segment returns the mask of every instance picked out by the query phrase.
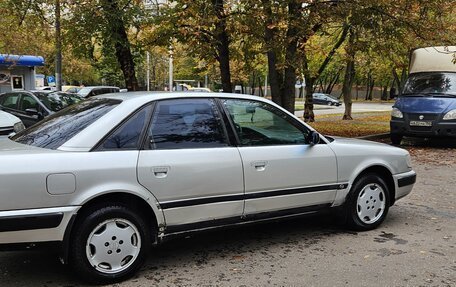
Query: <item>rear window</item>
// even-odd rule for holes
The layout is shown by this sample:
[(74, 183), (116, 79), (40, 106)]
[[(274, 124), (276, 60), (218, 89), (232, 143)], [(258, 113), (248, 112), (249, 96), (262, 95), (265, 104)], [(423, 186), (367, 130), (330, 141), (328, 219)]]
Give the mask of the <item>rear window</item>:
[(111, 110), (122, 101), (110, 99), (91, 99), (67, 108), (48, 117), (44, 120), (10, 138), (19, 143), (49, 149), (56, 149), (62, 145), (81, 131)]

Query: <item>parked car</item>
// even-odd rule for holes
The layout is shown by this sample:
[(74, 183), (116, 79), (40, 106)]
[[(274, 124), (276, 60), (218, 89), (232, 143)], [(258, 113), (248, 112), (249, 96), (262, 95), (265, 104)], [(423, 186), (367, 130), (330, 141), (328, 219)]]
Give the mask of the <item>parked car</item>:
[(13, 91), (15, 92), (10, 92), (0, 95), (0, 109), (1, 109), (14, 115), (21, 119), (25, 126), (28, 127), (40, 121), (46, 117), (66, 107), (79, 102), (83, 99), (70, 93), (43, 91)]
[(289, 112), (266, 99), (247, 95), (212, 93), (141, 93), (106, 95), (94, 97), (56, 113), (34, 126), (0, 143), (0, 244), (59, 243), (63, 262), (70, 263), (80, 278), (97, 283), (115, 282), (129, 277), (139, 268), (151, 246), (173, 236), (204, 229), (287, 218), (291, 216), (308, 215), (331, 208), (338, 211), (352, 229), (369, 230), (381, 225), (391, 205), (411, 192), (416, 177), (408, 151), (380, 143), (323, 136)]
[(17, 133), (25, 129), (25, 127), (20, 119), (13, 115), (0, 110), (0, 137), (5, 136), (7, 136), (13, 133)]
[(54, 86), (39, 86), (41, 87), (36, 87), (36, 90), (41, 91), (55, 91), (58, 89)]
[[(400, 144), (402, 140), (403, 136), (420, 137), (449, 137), (456, 138), (456, 66), (453, 62), (453, 56), (456, 51), (456, 46), (450, 47), (432, 47), (417, 49), (413, 51), (410, 63), (410, 73), (404, 87), (402, 94), (396, 101), (393, 107), (390, 124), (391, 130), (391, 140), (393, 144)], [(454, 54), (445, 50), (454, 51)]]
[(121, 90), (117, 87), (107, 86), (87, 86), (89, 87), (84, 87), (79, 90), (78, 93), (81, 97), (86, 98), (109, 93), (117, 93)]
[(190, 92), (210, 92), (212, 91), (208, 88), (200, 87), (192, 87), (187, 90)]
[(313, 103), (316, 104), (323, 105), (336, 106), (340, 106), (341, 104), (341, 102), (337, 99), (328, 94), (320, 93), (313, 93)]
[(82, 87), (69, 85), (65, 86), (66, 85), (62, 86), (62, 90), (63, 92), (74, 93), (76, 94), (81, 88)]

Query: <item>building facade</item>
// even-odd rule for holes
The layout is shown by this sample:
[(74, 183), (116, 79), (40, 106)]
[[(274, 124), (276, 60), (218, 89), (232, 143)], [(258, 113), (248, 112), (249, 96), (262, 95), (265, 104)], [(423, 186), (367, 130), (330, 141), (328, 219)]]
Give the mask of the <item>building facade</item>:
[(0, 93), (8, 92), (15, 90), (31, 90), (35, 89), (35, 68), (38, 66), (44, 66), (44, 58), (40, 56), (20, 55), (0, 54)]

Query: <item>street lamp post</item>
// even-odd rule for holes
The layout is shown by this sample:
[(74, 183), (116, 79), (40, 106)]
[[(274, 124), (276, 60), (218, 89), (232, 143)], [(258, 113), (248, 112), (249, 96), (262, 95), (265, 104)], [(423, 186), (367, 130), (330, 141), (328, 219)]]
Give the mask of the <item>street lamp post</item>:
[(55, 0), (55, 47), (56, 51), (55, 60), (55, 69), (56, 69), (55, 73), (56, 87), (57, 91), (61, 91), (62, 87), (62, 66), (61, 37), (60, 16), (60, 0)]
[(173, 49), (171, 45), (169, 47), (169, 91), (172, 92), (173, 90)]
[(146, 73), (146, 78), (147, 84), (146, 82), (147, 90), (148, 91), (150, 91), (150, 54), (148, 50), (146, 53), (147, 70)]

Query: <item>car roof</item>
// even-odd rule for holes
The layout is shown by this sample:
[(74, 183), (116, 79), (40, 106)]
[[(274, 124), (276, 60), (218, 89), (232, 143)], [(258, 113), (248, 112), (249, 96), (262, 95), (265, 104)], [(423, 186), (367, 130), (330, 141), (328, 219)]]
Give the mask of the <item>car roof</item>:
[(49, 94), (57, 91), (45, 90), (28, 90), (24, 92), (36, 93), (47, 94)]
[(86, 86), (84, 87), (80, 87), (81, 89), (86, 88), (92, 88), (90, 89), (99, 88), (114, 88), (119, 89), (119, 87), (113, 86)]
[(92, 98), (105, 98), (116, 99), (120, 100), (124, 102), (131, 101), (146, 103), (155, 100), (159, 100), (179, 98), (220, 98), (246, 99), (255, 100), (260, 100), (270, 102), (269, 100), (262, 97), (250, 95), (230, 93), (208, 92), (193, 92), (189, 93), (185, 91), (179, 92), (168, 92), (164, 91), (158, 92), (146, 92), (133, 92), (111, 93), (99, 95)]

